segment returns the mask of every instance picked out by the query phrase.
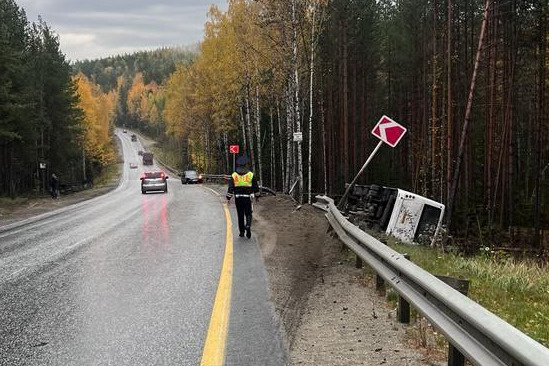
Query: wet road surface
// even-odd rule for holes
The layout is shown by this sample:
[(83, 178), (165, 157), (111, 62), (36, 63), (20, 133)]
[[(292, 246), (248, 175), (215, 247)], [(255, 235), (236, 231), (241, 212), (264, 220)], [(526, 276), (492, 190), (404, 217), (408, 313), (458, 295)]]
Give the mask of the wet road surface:
[[(144, 169), (137, 153), (142, 148), (139, 142), (131, 142), (129, 135), (118, 132), (124, 151), (125, 166), (120, 186), (108, 194), (32, 219), (0, 228), (0, 365), (200, 365), (221, 269), (226, 241), (226, 222), (221, 198), (199, 185), (182, 185), (177, 176), (170, 176), (168, 193), (141, 194), (139, 176)], [(285, 365), (286, 357), (274, 311), (268, 300), (266, 275), (256, 241), (236, 237), (234, 241), (234, 262), (229, 327), (225, 353), (226, 365)], [(139, 163), (138, 169), (129, 169), (129, 162)], [(234, 229), (237, 216), (232, 212)]]

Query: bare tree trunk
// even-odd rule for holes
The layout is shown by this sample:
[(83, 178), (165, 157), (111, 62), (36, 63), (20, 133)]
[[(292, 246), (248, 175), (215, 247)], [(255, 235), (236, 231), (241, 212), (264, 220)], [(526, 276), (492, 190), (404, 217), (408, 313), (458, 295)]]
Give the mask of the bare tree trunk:
[(437, 144), (437, 100), (438, 76), (438, 70), (437, 39), (437, 1), (435, 0), (433, 6), (433, 26), (434, 30), (433, 35), (432, 78), (431, 105), (431, 148), (430, 146), (431, 153), (430, 157), (431, 171), (431, 193), (434, 198), (436, 196), (437, 188)]
[(474, 92), (478, 66), (479, 66), (487, 19), (489, 7), (492, 0), (486, 0), (484, 11), (484, 17), (482, 22), (474, 68), (473, 71), (467, 104), (464, 123), (461, 135), (457, 159), (451, 186), (450, 199), (448, 203), (447, 220), (447, 231), (450, 232), (456, 191), (460, 173), (460, 167), (463, 156), (465, 144), (467, 139), (467, 135), (471, 112)]
[(294, 177), (294, 167), (293, 162), (294, 158), (292, 142), (293, 130), (293, 101), (291, 95), (291, 88), (288, 81), (288, 85), (286, 87), (286, 152), (286, 189), (285, 193), (288, 193), (291, 184)]
[(253, 135), (253, 129), (251, 121), (251, 111), (249, 98), (250, 94), (250, 86), (248, 80), (246, 87), (246, 116), (247, 134), (249, 138), (249, 148), (246, 152), (251, 160), (251, 165), (252, 169), (255, 169), (255, 157), (253, 151), (254, 140)]
[(223, 147), (225, 154), (225, 169), (222, 171), (226, 172), (230, 171), (231, 168), (230, 165), (229, 148), (228, 143), (228, 137), (226, 132), (224, 132), (223, 135)]
[(448, 21), (447, 30), (448, 34), (447, 63), (447, 148), (446, 146), (447, 154), (446, 181), (446, 203), (448, 203), (450, 198), (451, 174), (451, 168), (453, 164), (453, 146), (452, 142), (453, 136), (453, 111), (452, 88), (452, 0), (448, 0)]
[[(489, 85), (488, 89), (489, 97), (487, 98), (489, 101), (488, 114), (486, 130), (486, 154), (485, 167), (486, 171), (485, 182), (486, 186), (485, 193), (485, 205), (488, 216), (488, 225), (489, 239), (492, 240), (493, 204), (496, 204), (492, 200), (493, 184), (497, 184), (497, 182), (492, 182), (493, 171), (494, 139), (494, 127), (496, 95), (496, 85), (497, 42), (495, 42), (497, 38), (497, 22), (489, 22), (488, 40), (489, 44), (494, 43), (489, 49), (488, 59), (489, 73)], [(491, 10), (492, 19), (494, 19), (494, 6)]]
[(257, 158), (259, 170), (259, 183), (262, 184), (263, 180), (263, 173), (261, 143), (261, 130), (260, 121), (261, 117), (260, 115), (259, 92), (259, 88), (260, 87), (256, 86), (256, 114), (255, 118), (256, 124), (255, 122), (256, 128), (256, 138), (257, 154)]
[(272, 106), (269, 111), (270, 121), (270, 168), (271, 166), (270, 172), (271, 188), (276, 191), (276, 162), (275, 151), (274, 130), (273, 113)]
[[(299, 90), (298, 55), (297, 30), (298, 26), (297, 21), (297, 0), (292, 0), (292, 26), (293, 30), (292, 37), (292, 58), (294, 77), (293, 88), (294, 86), (294, 96), (296, 132), (301, 132), (301, 124), (300, 107)], [(303, 196), (304, 192), (303, 187), (303, 177), (302, 146), (301, 142), (298, 142), (297, 147), (297, 158), (299, 186), (299, 196), (298, 200), (299, 204), (303, 204)]]
[(321, 110), (320, 110), (322, 134), (322, 149), (323, 157), (322, 162), (323, 160), (324, 182), (324, 195), (328, 195), (328, 172), (327, 174), (328, 166), (326, 152), (327, 148), (325, 119), (324, 102), (321, 90), (320, 101), (320, 106)]
[(343, 125), (343, 168), (344, 182), (348, 182), (350, 177), (349, 176), (349, 134), (348, 127), (349, 129), (348, 112), (348, 49), (346, 32), (346, 28), (341, 24), (342, 29), (343, 45), (343, 90), (343, 117), (342, 121)]
[(243, 113), (243, 109), (241, 105), (239, 108), (240, 113), (241, 127), (242, 131), (243, 151), (247, 151), (247, 140), (246, 125)]
[(542, 189), (541, 185), (542, 171), (543, 146), (545, 142), (543, 137), (543, 126), (547, 124), (546, 109), (546, 90), (547, 82), (546, 78), (547, 62), (547, 21), (545, 13), (549, 10), (549, 6), (545, 5), (546, 9), (540, 9), (540, 17), (539, 24), (541, 24), (539, 33), (540, 37), (538, 43), (539, 55), (538, 84), (536, 130), (537, 134), (536, 163), (535, 194), (534, 221), (535, 234), (534, 239), (534, 246), (539, 249), (542, 249), (541, 236), (541, 207)]
[(312, 202), (311, 194), (312, 186), (312, 150), (313, 110), (314, 103), (313, 102), (313, 93), (314, 71), (315, 38), (316, 23), (315, 25), (316, 9), (313, 3), (312, 16), (312, 28), (311, 32), (310, 55), (310, 63), (309, 98), (309, 119), (308, 154), (308, 203), (311, 204)]
[(280, 161), (280, 168), (282, 176), (282, 191), (286, 193), (286, 167), (284, 161), (284, 136), (283, 132), (281, 119), (280, 114), (280, 104), (278, 98), (276, 102), (277, 112), (277, 117), (279, 137), (279, 143), (280, 149), (279, 153)]

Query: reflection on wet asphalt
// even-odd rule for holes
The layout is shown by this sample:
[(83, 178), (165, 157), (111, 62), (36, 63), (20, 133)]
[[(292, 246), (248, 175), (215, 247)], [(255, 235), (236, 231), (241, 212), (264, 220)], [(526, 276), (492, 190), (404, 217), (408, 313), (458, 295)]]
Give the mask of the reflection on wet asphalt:
[[(139, 176), (144, 167), (140, 164), (138, 169), (125, 168), (120, 187), (107, 195), (70, 207), (18, 228), (0, 231), (0, 355), (0, 365), (199, 365), (217, 286), (225, 244), (225, 218), (219, 198), (199, 186), (183, 186), (175, 175), (168, 180), (169, 192), (141, 194)], [(233, 301), (232, 312), (239, 313), (243, 303), (253, 317), (244, 319), (235, 314), (230, 330), (228, 365), (239, 354), (263, 364), (282, 365), (285, 358), (277, 324), (272, 315), (272, 308), (267, 299), (265, 275), (259, 253), (252, 246), (242, 252), (242, 260), (234, 257), (241, 281), (237, 277), (234, 287), (239, 283), (246, 284), (249, 274), (256, 276), (255, 286), (235, 289), (239, 296)], [(131, 142), (127, 134), (119, 134), (124, 150), (125, 161), (140, 161), (136, 151), (142, 148), (139, 143)], [(252, 339), (258, 338), (275, 345), (265, 350), (259, 349)]]

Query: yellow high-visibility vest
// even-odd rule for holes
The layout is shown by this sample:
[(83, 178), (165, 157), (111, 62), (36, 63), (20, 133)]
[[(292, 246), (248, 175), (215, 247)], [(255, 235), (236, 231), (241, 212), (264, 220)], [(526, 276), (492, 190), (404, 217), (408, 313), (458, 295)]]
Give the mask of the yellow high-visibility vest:
[(253, 172), (249, 172), (243, 175), (240, 175), (236, 172), (232, 174), (232, 178), (234, 182), (235, 187), (252, 187)]

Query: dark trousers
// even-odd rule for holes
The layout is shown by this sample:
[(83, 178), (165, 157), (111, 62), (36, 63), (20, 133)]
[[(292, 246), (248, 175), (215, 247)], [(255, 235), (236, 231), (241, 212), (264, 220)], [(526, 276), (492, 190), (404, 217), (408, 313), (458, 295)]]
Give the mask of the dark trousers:
[(242, 234), (246, 228), (251, 228), (252, 220), (252, 203), (251, 198), (247, 197), (238, 197), (234, 199), (237, 211), (239, 230)]

